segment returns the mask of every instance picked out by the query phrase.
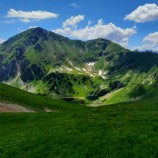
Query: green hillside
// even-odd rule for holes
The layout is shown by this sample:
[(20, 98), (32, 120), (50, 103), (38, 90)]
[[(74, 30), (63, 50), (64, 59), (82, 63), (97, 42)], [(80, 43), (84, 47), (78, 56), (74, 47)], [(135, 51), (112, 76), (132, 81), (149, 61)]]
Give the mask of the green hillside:
[(82, 108), (82, 104), (80, 104), (80, 100), (75, 100), (71, 102), (73, 103), (69, 103), (61, 99), (52, 99), (48, 97), (39, 95), (32, 94), (7, 85), (3, 84), (0, 83), (0, 103), (4, 103), (15, 104), (29, 108), (38, 112), (40, 112), (44, 111), (45, 108), (47, 108), (53, 111), (60, 111), (60, 112), (64, 110), (65, 111), (76, 110), (74, 109), (79, 110), (81, 105)]
[(144, 158), (148, 157), (152, 158), (156, 158), (158, 154), (158, 137), (157, 139), (158, 131), (158, 88), (153, 89), (144, 99), (133, 102), (129, 102), (117, 104), (94, 108), (86, 108), (82, 106), (71, 104), (71, 105), (61, 101), (49, 99), (42, 96), (38, 96), (1, 84), (0, 85), (0, 100), (9, 102), (18, 103), (22, 105), (31, 107), (39, 110), (43, 108), (42, 104), (51, 108), (58, 110), (58, 112), (46, 113), (31, 113), (27, 114), (23, 113), (17, 114), (19, 113), (0, 113), (0, 158), (9, 158), (13, 157), (20, 158), (31, 158), (40, 157), (44, 158), (53, 157), (68, 158), (75, 157), (86, 158), (84, 157), (99, 158), (111, 157), (114, 158), (126, 158), (133, 157)]

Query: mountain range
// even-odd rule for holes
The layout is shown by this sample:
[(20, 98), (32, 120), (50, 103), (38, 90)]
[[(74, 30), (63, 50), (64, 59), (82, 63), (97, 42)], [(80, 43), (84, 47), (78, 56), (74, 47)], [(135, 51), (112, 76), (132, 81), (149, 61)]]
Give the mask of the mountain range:
[(104, 39), (96, 39), (87, 41), (73, 40), (70, 39), (49, 31), (47, 31), (38, 27), (37, 28), (33, 28), (16, 35), (12, 37), (0, 45), (0, 82), (2, 82), (10, 85), (30, 92), (49, 96), (55, 98), (81, 98), (95, 106), (105, 104), (109, 104), (140, 99), (145, 96), (158, 85), (158, 54), (150, 52), (142, 52), (132, 51), (108, 40)]

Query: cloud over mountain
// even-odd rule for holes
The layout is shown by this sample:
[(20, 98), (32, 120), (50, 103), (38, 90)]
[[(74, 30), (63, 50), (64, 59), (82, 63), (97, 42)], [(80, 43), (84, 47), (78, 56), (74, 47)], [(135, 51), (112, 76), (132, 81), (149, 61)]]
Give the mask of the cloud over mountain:
[[(73, 17), (70, 18), (66, 20), (67, 21), (63, 23), (63, 28), (52, 30), (53, 31), (59, 34), (73, 38), (84, 40), (89, 40), (99, 38), (105, 38), (113, 41), (122, 45), (123, 46), (127, 47), (128, 45), (128, 40), (130, 36), (136, 33), (136, 29), (135, 27), (123, 29), (119, 27), (112, 23), (106, 24), (104, 24), (104, 22), (102, 19), (98, 20), (97, 24), (90, 26), (88, 25), (83, 28), (77, 28), (77, 24), (84, 19), (84, 16), (76, 16), (79, 17), (75, 19), (79, 19), (78, 20), (74, 20), (75, 18)], [(74, 26), (76, 28), (68, 27), (70, 26)], [(73, 24), (73, 21), (77, 21), (75, 22)]]
[(158, 35), (158, 32), (153, 32), (155, 33), (151, 33), (144, 37), (143, 42), (146, 42), (141, 46), (136, 47), (133, 49), (139, 49), (137, 50), (143, 51), (150, 50), (158, 52), (158, 37), (157, 39)]
[(6, 41), (4, 39), (0, 39), (0, 44), (1, 44)]
[(155, 33), (151, 33), (145, 37), (143, 41), (148, 42), (155, 43), (153, 44), (158, 44), (158, 32), (153, 32)]

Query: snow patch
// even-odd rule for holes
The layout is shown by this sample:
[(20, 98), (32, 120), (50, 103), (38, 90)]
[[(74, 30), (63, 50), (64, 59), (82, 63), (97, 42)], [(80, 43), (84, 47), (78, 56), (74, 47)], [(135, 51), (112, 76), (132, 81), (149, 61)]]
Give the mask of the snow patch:
[(89, 66), (94, 66), (96, 62), (90, 62), (86, 64)]
[(95, 76), (91, 74), (89, 75), (94, 78), (95, 78)]
[(73, 69), (66, 67), (65, 66), (66, 70), (71, 71), (73, 71)]
[(106, 78), (104, 75), (108, 73), (106, 72), (101, 71), (103, 70), (99, 70), (98, 75), (102, 77), (103, 79), (107, 79)]
[(73, 65), (72, 61), (70, 61), (67, 57), (67, 60), (72, 67)]
[(87, 72), (88, 71), (84, 68), (83, 67), (83, 71)]
[(99, 70), (98, 74), (100, 77), (103, 73), (102, 70)]

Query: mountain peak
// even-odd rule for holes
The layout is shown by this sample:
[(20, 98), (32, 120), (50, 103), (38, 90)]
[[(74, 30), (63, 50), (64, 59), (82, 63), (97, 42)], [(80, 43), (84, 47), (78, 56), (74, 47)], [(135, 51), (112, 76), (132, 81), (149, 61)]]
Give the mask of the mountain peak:
[(34, 27), (36, 28), (32, 28), (28, 30), (26, 31), (29, 31), (39, 33), (48, 33), (48, 31), (40, 27)]
[(34, 38), (35, 37), (46, 39), (48, 39), (49, 33), (48, 31), (40, 27), (35, 27), (37, 28), (33, 28), (31, 29), (26, 31), (25, 34), (30, 36)]

